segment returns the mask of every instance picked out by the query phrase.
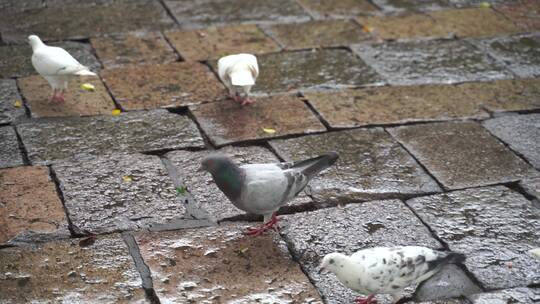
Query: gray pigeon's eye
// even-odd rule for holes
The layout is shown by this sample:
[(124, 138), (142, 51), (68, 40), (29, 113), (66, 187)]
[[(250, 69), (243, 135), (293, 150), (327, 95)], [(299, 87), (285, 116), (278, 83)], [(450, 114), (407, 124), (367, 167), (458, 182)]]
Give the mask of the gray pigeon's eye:
[(334, 259), (330, 259), (329, 262), (329, 264), (333, 264), (335, 262)]

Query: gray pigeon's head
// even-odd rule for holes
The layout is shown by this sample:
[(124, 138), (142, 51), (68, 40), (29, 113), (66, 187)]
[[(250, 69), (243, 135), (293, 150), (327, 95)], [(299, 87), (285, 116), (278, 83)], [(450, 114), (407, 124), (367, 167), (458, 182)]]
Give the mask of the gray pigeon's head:
[(226, 156), (221, 154), (211, 154), (203, 159), (201, 163), (201, 170), (207, 171), (212, 174), (214, 174), (222, 170), (228, 169), (234, 167), (234, 163)]

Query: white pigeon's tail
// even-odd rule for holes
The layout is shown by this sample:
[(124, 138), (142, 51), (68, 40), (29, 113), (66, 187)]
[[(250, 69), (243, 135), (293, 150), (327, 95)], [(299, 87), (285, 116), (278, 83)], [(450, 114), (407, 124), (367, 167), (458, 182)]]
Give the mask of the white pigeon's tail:
[(80, 76), (97, 76), (97, 74), (87, 69), (82, 69), (84, 70), (81, 70), (73, 74)]

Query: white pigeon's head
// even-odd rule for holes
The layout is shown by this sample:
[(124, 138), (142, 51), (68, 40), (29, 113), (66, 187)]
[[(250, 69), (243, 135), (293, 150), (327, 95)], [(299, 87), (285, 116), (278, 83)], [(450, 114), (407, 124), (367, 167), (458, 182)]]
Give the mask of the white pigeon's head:
[(28, 37), (28, 41), (32, 48), (33, 49), (34, 49), (38, 46), (42, 45), (43, 43), (39, 37), (35, 35), (31, 35)]
[(340, 267), (345, 263), (343, 262), (349, 258), (345, 255), (340, 253), (335, 252), (333, 253), (327, 254), (322, 260), (320, 267), (319, 272), (326, 270), (331, 272), (336, 273)]

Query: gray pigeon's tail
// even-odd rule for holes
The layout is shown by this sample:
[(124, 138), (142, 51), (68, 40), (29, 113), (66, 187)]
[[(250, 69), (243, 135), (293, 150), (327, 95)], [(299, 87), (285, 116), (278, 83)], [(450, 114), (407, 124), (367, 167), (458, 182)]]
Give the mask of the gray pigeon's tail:
[(303, 174), (307, 176), (309, 180), (325, 169), (333, 165), (337, 160), (339, 156), (336, 152), (329, 152), (324, 154), (317, 157), (297, 162), (293, 163), (291, 168), (299, 169)]

